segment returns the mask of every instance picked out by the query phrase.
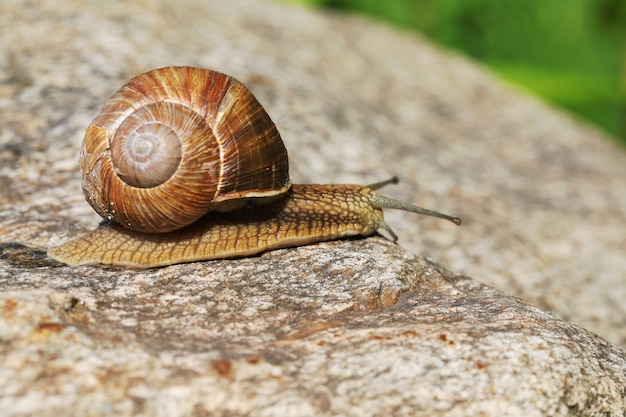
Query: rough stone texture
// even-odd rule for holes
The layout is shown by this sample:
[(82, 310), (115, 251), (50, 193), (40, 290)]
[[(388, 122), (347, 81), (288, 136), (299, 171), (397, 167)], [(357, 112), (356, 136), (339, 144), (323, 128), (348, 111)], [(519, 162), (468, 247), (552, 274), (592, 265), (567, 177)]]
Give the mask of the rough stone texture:
[[(317, 416), (336, 415), (375, 416), (467, 416), (480, 415), (507, 416), (622, 415), (626, 407), (626, 361), (622, 349), (555, 316), (466, 277), (455, 275), (421, 258), (413, 257), (379, 237), (366, 240), (330, 243), (267, 253), (259, 258), (190, 264), (148, 271), (59, 267), (41, 257), (21, 258), (18, 246), (5, 261), (5, 273), (11, 282), (0, 296), (2, 358), (0, 362), (0, 408), (8, 415), (67, 415), (68, 404), (76, 415), (154, 415), (158, 416), (217, 415)], [(31, 273), (23, 273), (25, 261)]]
[(293, 7), (253, 1), (175, 3), (160, 1), (96, 3), (65, 0), (53, 3), (2, 0), (2, 30), (0, 34), (0, 122), (2, 126), (0, 180), (0, 230), (3, 240), (43, 248), (91, 228), (99, 220), (82, 200), (75, 166), (83, 131), (107, 97), (132, 76), (155, 67), (178, 64), (211, 67), (234, 75), (251, 87), (277, 123), (289, 150), (294, 181), (367, 183), (398, 175), (403, 183), (387, 193), (463, 217), (465, 225), (458, 229), (444, 222), (391, 212), (387, 216), (405, 249), (434, 258), (451, 269), (473, 276), (596, 332), (611, 341), (626, 346), (626, 233), (626, 153), (595, 131), (502, 86), (480, 68), (456, 56), (447, 54), (418, 38), (363, 21), (321, 14)]
[[(594, 130), (503, 86), (475, 64), (440, 50), (419, 38), (360, 20), (259, 1), (178, 1), (106, 2), (62, 0), (53, 2), (0, 0), (0, 139), (0, 409), (19, 414), (57, 415), (69, 408), (81, 414), (118, 415), (324, 415), (624, 415), (625, 351), (557, 317), (460, 275), (470, 276), (521, 298), (626, 346), (626, 185), (626, 153)], [(398, 174), (404, 183), (385, 193), (464, 218), (461, 229), (441, 221), (388, 211), (387, 218), (407, 252), (380, 238), (332, 243), (269, 253), (257, 258), (183, 265), (151, 271), (62, 267), (47, 260), (42, 250), (92, 228), (100, 221), (81, 196), (76, 160), (83, 132), (106, 98), (133, 75), (164, 65), (197, 65), (231, 73), (250, 87), (275, 120), (288, 148), (295, 182), (372, 182)], [(408, 253), (431, 257), (455, 275)]]

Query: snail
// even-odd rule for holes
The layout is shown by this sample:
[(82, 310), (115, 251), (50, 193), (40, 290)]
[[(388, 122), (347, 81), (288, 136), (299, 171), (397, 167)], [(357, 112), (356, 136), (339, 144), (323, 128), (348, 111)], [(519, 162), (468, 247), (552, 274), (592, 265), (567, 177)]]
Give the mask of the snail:
[(376, 190), (397, 178), (368, 186), (345, 185), (292, 184), (289, 175), (287, 152), (275, 125), (257, 100), (243, 84), (229, 76), (212, 70), (190, 67), (165, 67), (136, 76), (114, 94), (87, 128), (80, 156), (83, 191), (88, 202), (107, 222), (83, 236), (49, 249), (48, 256), (67, 265), (104, 264), (146, 268), (193, 261), (249, 256), (273, 249), (297, 246), (358, 235), (367, 236), (383, 227), (396, 242), (397, 237), (383, 219), (383, 208), (399, 209), (443, 218), (460, 225), (460, 219), (380, 195)]

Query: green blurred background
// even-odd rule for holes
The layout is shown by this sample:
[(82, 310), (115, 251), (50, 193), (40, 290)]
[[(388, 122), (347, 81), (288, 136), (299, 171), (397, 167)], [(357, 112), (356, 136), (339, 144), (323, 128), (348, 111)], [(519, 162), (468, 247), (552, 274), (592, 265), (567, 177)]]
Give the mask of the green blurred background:
[(420, 31), (436, 41), (484, 63), (505, 80), (575, 114), (593, 123), (626, 145), (626, 0), (357, 0), (283, 0), (331, 9), (366, 14), (399, 27)]

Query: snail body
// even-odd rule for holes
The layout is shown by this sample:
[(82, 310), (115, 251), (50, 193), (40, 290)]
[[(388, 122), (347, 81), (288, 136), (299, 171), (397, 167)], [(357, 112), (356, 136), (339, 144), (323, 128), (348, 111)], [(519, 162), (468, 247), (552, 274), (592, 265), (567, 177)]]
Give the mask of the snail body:
[(231, 77), (211, 70), (188, 67), (166, 67), (137, 76), (119, 90), (103, 107), (87, 130), (81, 153), (82, 184), (86, 199), (101, 216), (110, 222), (83, 236), (48, 250), (48, 256), (69, 265), (92, 264), (110, 264), (137, 267), (152, 267), (211, 259), (248, 256), (272, 249), (296, 246), (357, 235), (368, 236), (380, 228), (385, 228), (396, 241), (396, 237), (384, 220), (382, 208), (388, 207), (441, 217), (459, 224), (461, 220), (383, 196), (374, 190), (394, 180), (369, 186), (346, 185), (291, 184), (288, 172), (287, 152), (273, 122), (247, 88)]

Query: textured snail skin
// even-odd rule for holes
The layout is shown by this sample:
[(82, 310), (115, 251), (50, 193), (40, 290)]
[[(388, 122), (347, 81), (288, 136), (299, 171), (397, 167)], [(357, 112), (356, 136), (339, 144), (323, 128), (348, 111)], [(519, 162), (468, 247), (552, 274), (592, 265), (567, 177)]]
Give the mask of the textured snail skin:
[(371, 201), (380, 195), (367, 187), (356, 185), (334, 185), (294, 184), (285, 198), (262, 205), (250, 204), (238, 210), (225, 213), (212, 213), (188, 227), (168, 233), (150, 234), (128, 230), (116, 224), (107, 224), (81, 237), (49, 250), (48, 254), (51, 258), (69, 265), (104, 264), (143, 268), (155, 267), (187, 262), (254, 255), (272, 249), (298, 246), (350, 236), (371, 234), (381, 227), (388, 228), (383, 218), (382, 209), (374, 206)]

